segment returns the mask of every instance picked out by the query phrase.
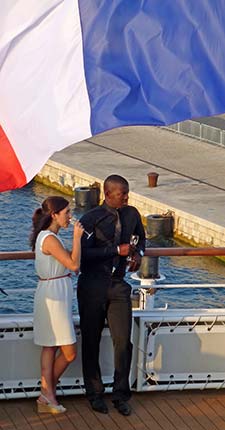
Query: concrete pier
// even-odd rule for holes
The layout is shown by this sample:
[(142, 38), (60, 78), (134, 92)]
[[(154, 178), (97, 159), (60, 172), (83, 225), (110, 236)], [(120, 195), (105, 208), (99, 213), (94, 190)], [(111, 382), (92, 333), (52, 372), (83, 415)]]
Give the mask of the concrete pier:
[[(176, 134), (162, 128), (150, 127), (125, 127), (119, 129), (115, 129), (75, 144), (53, 155), (43, 168), (36, 178), (39, 181), (68, 193), (72, 194), (75, 187), (91, 185), (96, 182), (102, 185), (104, 178), (109, 175), (115, 173), (123, 175), (130, 183), (130, 203), (138, 208), (144, 218), (150, 214), (164, 214), (169, 211), (173, 212), (175, 221), (174, 229), (175, 237), (179, 238), (192, 245), (225, 247), (225, 221), (224, 217), (225, 201), (225, 148), (217, 146), (181, 135)], [(147, 174), (154, 171), (159, 174), (157, 187), (149, 188)]]

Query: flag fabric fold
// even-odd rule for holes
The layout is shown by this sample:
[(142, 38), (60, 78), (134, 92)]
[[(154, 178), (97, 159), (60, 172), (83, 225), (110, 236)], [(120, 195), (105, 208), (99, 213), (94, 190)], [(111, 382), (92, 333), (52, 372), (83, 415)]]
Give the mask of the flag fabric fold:
[(42, 3), (38, 0), (10, 0), (1, 0), (0, 33), (0, 191), (21, 187), (30, 181), (54, 152), (96, 134), (112, 128), (130, 125), (164, 125), (202, 116), (209, 116), (225, 112), (225, 0), (148, 0), (142, 1), (120, 0), (46, 0)]

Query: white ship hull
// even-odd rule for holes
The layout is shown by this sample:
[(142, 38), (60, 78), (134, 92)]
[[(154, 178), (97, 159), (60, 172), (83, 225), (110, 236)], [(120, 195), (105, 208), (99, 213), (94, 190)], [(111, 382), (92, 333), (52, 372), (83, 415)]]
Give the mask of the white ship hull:
[[(136, 391), (177, 390), (191, 389), (224, 388), (225, 382), (225, 309), (172, 309), (162, 309), (146, 310), (134, 309), (132, 338), (133, 346), (133, 357), (130, 378), (132, 389)], [(33, 344), (33, 318), (31, 314), (22, 315), (0, 315), (0, 340), (1, 344), (0, 365), (0, 399), (4, 399), (24, 397), (34, 397), (38, 395), (40, 388), (40, 347)], [(84, 393), (81, 360), (81, 351), (79, 325), (78, 316), (74, 321), (76, 326), (78, 343), (78, 356), (75, 362), (71, 364), (61, 379), (58, 388), (58, 394), (64, 395)], [(111, 391), (111, 386), (113, 379), (113, 350), (109, 331), (106, 326), (103, 333), (101, 347), (101, 364), (103, 380), (107, 391)]]

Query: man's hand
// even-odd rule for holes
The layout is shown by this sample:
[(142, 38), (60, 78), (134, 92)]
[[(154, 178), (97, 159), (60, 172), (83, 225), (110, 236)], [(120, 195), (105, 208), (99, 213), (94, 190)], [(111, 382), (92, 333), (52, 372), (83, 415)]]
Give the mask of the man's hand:
[(140, 257), (139, 253), (135, 252), (132, 256), (131, 262), (130, 260), (128, 266), (128, 271), (130, 272), (134, 272), (138, 270), (141, 264), (141, 255)]
[(121, 256), (128, 256), (130, 254), (130, 250), (131, 248), (130, 244), (120, 244), (118, 247), (118, 254)]

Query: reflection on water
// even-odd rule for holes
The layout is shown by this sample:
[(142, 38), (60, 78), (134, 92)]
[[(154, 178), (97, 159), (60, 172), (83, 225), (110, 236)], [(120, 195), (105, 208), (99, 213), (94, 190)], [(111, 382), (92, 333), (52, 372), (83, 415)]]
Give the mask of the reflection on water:
[[(29, 185), (21, 189), (3, 193), (0, 193), (0, 251), (6, 251), (29, 250), (29, 236), (31, 228), (31, 218), (34, 211), (48, 195), (62, 195), (61, 193), (36, 183), (32, 182)], [(32, 312), (33, 306), (33, 295), (29, 294), (20, 295), (17, 291), (20, 288), (35, 288), (37, 283), (37, 278), (34, 271), (34, 262), (30, 260), (21, 260), (17, 261), (0, 261), (0, 287), (5, 290), (13, 288), (15, 292), (6, 297), (0, 293), (0, 313), (27, 313)], [(160, 273), (166, 276), (166, 280), (162, 283), (221, 283), (225, 282), (225, 265), (221, 262), (211, 257), (162, 257), (160, 260)], [(167, 302), (170, 307), (200, 308), (205, 307), (224, 307), (225, 297), (225, 290), (212, 288), (210, 289), (185, 289), (161, 290), (157, 292), (155, 306), (163, 306)], [(72, 230), (72, 226), (65, 230), (60, 230), (60, 234), (67, 248), (71, 248)], [(70, 202), (72, 208), (74, 209), (74, 202), (72, 197), (65, 196)], [(138, 281), (132, 281), (133, 286), (138, 286)], [(76, 285), (76, 278), (74, 274), (73, 279), (74, 285)], [(74, 310), (76, 311), (76, 301), (74, 298)], [(79, 216), (80, 214), (77, 210), (75, 215)], [(131, 282), (128, 274), (128, 282)]]

